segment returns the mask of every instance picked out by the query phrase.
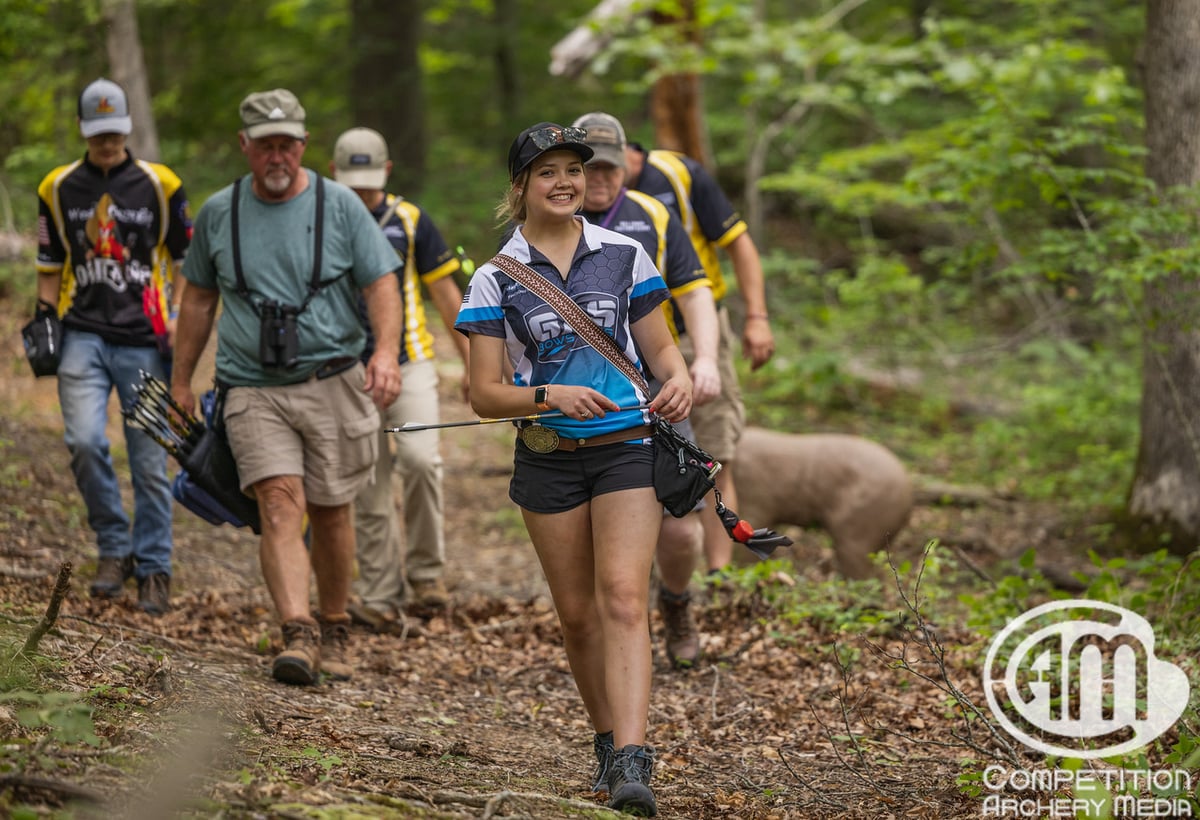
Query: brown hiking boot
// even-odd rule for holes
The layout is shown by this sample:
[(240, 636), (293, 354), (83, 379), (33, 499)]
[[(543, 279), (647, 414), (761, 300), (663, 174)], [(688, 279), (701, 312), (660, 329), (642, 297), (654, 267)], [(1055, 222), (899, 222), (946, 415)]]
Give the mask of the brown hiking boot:
[(352, 618), (348, 615), (319, 617), (321, 648), (321, 669), (335, 680), (350, 680), (353, 676), (353, 668), (346, 662), (346, 653), (349, 637), (348, 628)]
[(410, 581), (413, 593), (413, 607), (419, 610), (434, 611), (444, 610), (449, 604), (449, 594), (442, 577), (428, 579), (422, 579)]
[(312, 685), (317, 682), (321, 664), (320, 635), (317, 624), (310, 621), (290, 620), (281, 625), (284, 649), (275, 658), (272, 665), (272, 675), (275, 680), (293, 685)]
[(122, 593), (125, 582), (134, 575), (134, 561), (132, 555), (124, 558), (102, 557), (98, 560), (96, 575), (90, 586), (90, 596), (98, 598), (112, 598), (118, 596)]
[(140, 609), (153, 616), (163, 615), (170, 607), (169, 601), (171, 577), (165, 573), (155, 573), (138, 580), (138, 605)]
[(691, 593), (686, 591), (680, 595), (674, 594), (660, 586), (658, 599), (660, 612), (664, 624), (666, 652), (671, 663), (676, 669), (688, 669), (694, 665), (699, 654), (699, 634), (690, 610)]
[(375, 632), (383, 634), (393, 632), (398, 624), (402, 624), (403, 616), (394, 605), (388, 604), (371, 605), (354, 598), (347, 606), (346, 611), (354, 624), (364, 626)]

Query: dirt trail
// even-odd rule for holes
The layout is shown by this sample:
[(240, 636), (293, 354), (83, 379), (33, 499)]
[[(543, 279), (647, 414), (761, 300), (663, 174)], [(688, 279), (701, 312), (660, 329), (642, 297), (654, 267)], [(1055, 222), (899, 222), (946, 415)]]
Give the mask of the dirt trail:
[[(78, 816), (165, 817), (179, 811), (195, 817), (561, 817), (584, 810), (606, 815), (584, 788), (592, 766), (590, 730), (570, 677), (544, 581), (507, 491), (512, 431), (501, 425), (444, 430), (450, 612), (428, 621), (415, 619), (404, 637), (353, 633), (354, 681), (300, 689), (273, 683), (266, 670), (280, 637), (258, 569), (256, 541), (250, 532), (209, 526), (178, 507), (174, 610), (156, 621), (136, 611), (132, 585), (121, 602), (93, 602), (85, 593), (96, 560), (61, 442), (53, 379), (31, 379), (17, 343), (4, 343), (0, 398), (8, 410), (0, 421), (5, 480), (0, 488), (0, 595), (19, 635), (41, 612), (60, 561), (74, 562), (73, 587), (55, 629), (40, 649), (61, 660), (56, 685), (91, 695), (103, 748), (93, 754), (49, 740), (33, 760), (19, 743), (4, 754), (27, 765), (10, 797), (46, 808), (60, 803), (70, 786), (90, 790), (101, 807)], [(728, 591), (698, 594), (705, 658), (690, 674), (671, 672), (662, 657), (658, 616), (652, 613), (656, 652), (651, 739), (661, 753), (655, 779), (662, 817), (693, 818), (976, 817), (979, 807), (956, 791), (957, 751), (934, 746), (953, 726), (940, 692), (876, 661), (853, 635), (836, 636), (776, 619), (757, 596)], [(445, 421), (474, 418), (459, 396), (460, 363), (443, 354), (441, 393)], [(816, 584), (828, 571), (828, 559), (814, 546), (786, 581)], [(846, 675), (835, 661), (834, 641), (857, 646), (862, 658)], [(908, 634), (900, 626), (875, 636), (882, 645), (898, 649)], [(0, 734), (28, 736), (0, 711)], [(14, 339), (19, 318), (3, 317), (3, 339)], [(844, 739), (850, 733), (861, 739), (858, 751)]]

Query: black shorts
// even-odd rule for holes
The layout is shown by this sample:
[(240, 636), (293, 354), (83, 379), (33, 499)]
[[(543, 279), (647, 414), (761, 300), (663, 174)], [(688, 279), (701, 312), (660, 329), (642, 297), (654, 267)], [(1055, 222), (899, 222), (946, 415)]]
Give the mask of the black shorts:
[(653, 445), (647, 444), (617, 443), (542, 454), (533, 452), (522, 442), (517, 440), (514, 456), (514, 470), (510, 485), (510, 498), (522, 508), (540, 514), (560, 513), (573, 509), (599, 495), (622, 490), (653, 486)]

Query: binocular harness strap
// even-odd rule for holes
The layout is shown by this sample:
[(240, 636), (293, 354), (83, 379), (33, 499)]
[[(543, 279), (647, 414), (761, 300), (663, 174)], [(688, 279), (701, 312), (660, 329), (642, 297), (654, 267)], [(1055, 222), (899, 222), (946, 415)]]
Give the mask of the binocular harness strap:
[[(316, 294), (323, 288), (336, 282), (344, 273), (325, 282), (321, 278), (323, 255), (324, 201), (324, 184), (322, 175), (316, 174), (314, 232), (313, 267), (307, 294), (297, 313), (303, 312)], [(231, 239), (234, 269), (237, 285), (237, 293), (254, 307), (256, 312), (261, 314), (260, 306), (254, 302), (249, 288), (245, 279), (240, 251), (239, 208), (240, 189), (242, 181), (240, 176), (233, 184), (230, 213), (231, 225)]]

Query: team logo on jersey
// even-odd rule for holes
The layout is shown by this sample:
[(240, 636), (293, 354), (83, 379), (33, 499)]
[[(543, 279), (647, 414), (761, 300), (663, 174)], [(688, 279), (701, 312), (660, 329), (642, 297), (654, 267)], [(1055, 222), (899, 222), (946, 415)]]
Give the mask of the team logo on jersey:
[(90, 245), (88, 252), (88, 259), (108, 259), (126, 263), (132, 252), (122, 244), (117, 221), (112, 213), (113, 203), (108, 193), (102, 195), (91, 217), (87, 221), (85, 229)]
[(87, 242), (83, 263), (75, 266), (76, 285), (80, 287), (101, 283), (117, 292), (124, 292), (131, 282), (144, 285), (151, 277), (151, 268), (144, 263), (134, 259), (130, 245), (137, 240), (135, 229), (130, 231), (128, 237), (122, 235), (118, 214), (136, 224), (145, 224), (153, 217), (148, 210), (123, 211), (116, 206), (109, 194), (104, 193), (83, 227)]
[[(563, 361), (576, 344), (579, 337), (555, 310), (540, 303), (536, 308), (527, 314), (525, 319), (531, 337), (537, 349), (537, 357), (540, 362)], [(581, 308), (610, 336), (614, 335), (619, 314), (617, 300), (609, 294), (586, 294), (577, 300)]]

